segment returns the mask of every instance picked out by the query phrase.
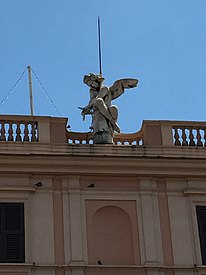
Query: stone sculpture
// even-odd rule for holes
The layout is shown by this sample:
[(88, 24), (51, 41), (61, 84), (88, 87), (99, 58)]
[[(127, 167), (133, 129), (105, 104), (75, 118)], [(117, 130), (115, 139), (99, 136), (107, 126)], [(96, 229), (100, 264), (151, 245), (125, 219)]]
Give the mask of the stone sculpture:
[(115, 81), (113, 85), (109, 87), (103, 85), (104, 78), (100, 75), (96, 75), (92, 73), (84, 76), (83, 80), (85, 84), (89, 86), (90, 90), (90, 100), (87, 106), (78, 108), (82, 110), (81, 115), (83, 116), (83, 120), (85, 120), (85, 115), (92, 115), (92, 123), (91, 128), (93, 132), (93, 140), (94, 144), (112, 144), (113, 142), (114, 131), (119, 133), (120, 129), (117, 123), (118, 114), (118, 110), (116, 106), (112, 104), (112, 100), (117, 98), (123, 94), (125, 89), (133, 88), (137, 86), (138, 80), (136, 79), (122, 79)]

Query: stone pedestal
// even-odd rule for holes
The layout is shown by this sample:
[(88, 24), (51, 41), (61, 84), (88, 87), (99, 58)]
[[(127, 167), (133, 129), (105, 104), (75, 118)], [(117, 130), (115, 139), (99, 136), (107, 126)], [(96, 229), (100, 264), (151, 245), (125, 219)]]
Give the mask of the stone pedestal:
[(93, 136), (93, 140), (94, 144), (113, 144), (113, 138), (110, 132), (108, 131), (98, 131), (100, 132), (96, 132)]

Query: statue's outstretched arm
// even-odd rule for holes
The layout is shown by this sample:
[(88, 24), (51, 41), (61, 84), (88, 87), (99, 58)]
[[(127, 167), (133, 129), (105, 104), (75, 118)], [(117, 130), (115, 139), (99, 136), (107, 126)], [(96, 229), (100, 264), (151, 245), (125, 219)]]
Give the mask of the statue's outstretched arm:
[(93, 104), (91, 101), (87, 106), (83, 107), (77, 107), (81, 110), (82, 110), (81, 114), (83, 118), (83, 122), (85, 119), (85, 115), (88, 115), (93, 113), (92, 110)]
[(82, 109), (81, 115), (83, 116), (83, 120), (85, 120), (85, 115), (90, 114), (94, 113), (93, 112), (92, 110), (94, 102), (96, 98), (96, 97), (93, 91), (90, 89), (90, 100), (88, 104), (84, 107), (78, 107), (81, 111)]

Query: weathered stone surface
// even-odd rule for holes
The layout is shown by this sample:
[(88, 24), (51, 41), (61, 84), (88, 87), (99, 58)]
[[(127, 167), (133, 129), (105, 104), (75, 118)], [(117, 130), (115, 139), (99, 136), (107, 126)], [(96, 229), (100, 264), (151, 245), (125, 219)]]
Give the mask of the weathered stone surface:
[(110, 132), (106, 131), (98, 131), (100, 132), (95, 132), (97, 133), (93, 134), (93, 140), (94, 144), (113, 144), (113, 137)]
[(120, 129), (117, 123), (118, 112), (118, 108), (112, 104), (112, 100), (117, 98), (123, 94), (125, 88), (127, 89), (132, 88), (137, 86), (138, 80), (134, 79), (122, 79), (115, 81), (111, 87), (103, 86), (104, 78), (100, 75), (96, 75), (91, 73), (84, 76), (84, 83), (89, 86), (90, 90), (90, 100), (87, 106), (83, 107), (84, 108), (79, 107), (82, 111), (83, 120), (85, 119), (85, 115), (92, 115), (92, 123), (91, 128), (93, 132), (93, 140), (95, 144), (109, 144), (113, 142), (114, 131), (120, 133)]

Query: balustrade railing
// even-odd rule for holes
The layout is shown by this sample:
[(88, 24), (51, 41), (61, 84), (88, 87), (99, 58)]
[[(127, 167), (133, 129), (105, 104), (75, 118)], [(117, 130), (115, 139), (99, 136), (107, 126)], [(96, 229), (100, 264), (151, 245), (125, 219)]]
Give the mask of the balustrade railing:
[(90, 132), (72, 132), (68, 131), (67, 134), (67, 139), (69, 144), (93, 144), (93, 140), (92, 133)]
[[(139, 146), (143, 145), (143, 133), (142, 131), (138, 131), (140, 132), (129, 134), (125, 134), (119, 133), (121, 134), (115, 134), (113, 140), (115, 145), (134, 145)], [(68, 143), (71, 144), (93, 144), (93, 141), (92, 132), (83, 133), (79, 132), (67, 132)]]
[(173, 126), (172, 131), (173, 129), (173, 135), (174, 145), (177, 146), (192, 146), (205, 147), (206, 145), (206, 124), (204, 128), (204, 126)]
[(120, 134), (115, 134), (113, 140), (114, 140), (114, 144), (119, 145), (131, 145), (142, 146), (144, 144), (143, 139), (143, 131), (141, 130), (138, 132), (129, 134), (119, 133)]
[(11, 120), (1, 120), (0, 118), (0, 142), (37, 142), (38, 140), (38, 123), (37, 121), (33, 121)]
[[(80, 133), (82, 132), (72, 132), (66, 130), (67, 118), (40, 117), (36, 116), (16, 116), (0, 115), (0, 142), (24, 142), (29, 143), (33, 142), (46, 143), (61, 143), (74, 145), (83, 144), (93, 144), (92, 132)], [(118, 133), (114, 135), (113, 142), (114, 140), (114, 145), (128, 146), (179, 146), (206, 147), (206, 122), (176, 121), (144, 121), (141, 130), (135, 133), (127, 134)]]
[(144, 143), (144, 146), (173, 146), (202, 147), (206, 147), (206, 122), (186, 121), (173, 121), (165, 120), (153, 121), (147, 120), (143, 122), (142, 127)]

